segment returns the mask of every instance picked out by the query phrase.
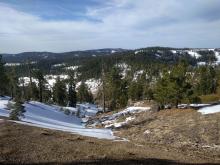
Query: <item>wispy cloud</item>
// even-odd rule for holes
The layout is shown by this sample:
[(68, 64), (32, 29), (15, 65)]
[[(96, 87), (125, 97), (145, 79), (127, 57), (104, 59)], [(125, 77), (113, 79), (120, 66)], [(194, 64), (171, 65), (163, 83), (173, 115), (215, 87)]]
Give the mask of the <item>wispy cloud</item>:
[[(0, 43), (1, 47), (0, 51), (9, 53), (25, 51), (53, 51), (58, 52), (83, 49), (88, 49), (110, 47), (135, 48), (139, 47), (159, 45), (163, 46), (184, 47), (220, 47), (220, 11), (217, 9), (220, 4), (220, 0), (211, 0), (207, 1), (201, 0), (186, 0), (182, 1), (176, 0), (160, 0), (156, 1), (152, 0), (111, 0), (107, 1), (95, 0), (91, 1), (96, 4), (83, 4), (83, 10), (75, 10), (65, 5), (53, 4), (53, 6), (57, 6), (56, 10), (50, 11), (51, 15), (64, 11), (66, 15), (71, 15), (67, 18), (58, 19), (47, 19), (47, 17), (39, 13), (33, 12), (17, 7), (11, 3), (0, 3)], [(65, 0), (61, 2), (65, 4)], [(77, 1), (72, 2), (77, 3)]]

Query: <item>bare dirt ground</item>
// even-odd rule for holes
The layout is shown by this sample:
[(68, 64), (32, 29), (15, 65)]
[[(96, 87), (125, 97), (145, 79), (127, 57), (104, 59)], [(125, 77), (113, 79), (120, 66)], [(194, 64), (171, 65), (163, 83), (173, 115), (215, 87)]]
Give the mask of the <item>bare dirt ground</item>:
[[(184, 153), (185, 157), (189, 156), (195, 158), (199, 162), (200, 158), (209, 162), (216, 162), (220, 163), (220, 113), (213, 114), (207, 115), (202, 115), (195, 110), (186, 109), (182, 110), (175, 110), (169, 110), (161, 111), (156, 113), (150, 112), (143, 113), (137, 116), (135, 120), (128, 125), (122, 128), (117, 131), (117, 135), (124, 137), (137, 144), (145, 146), (154, 144), (159, 145), (167, 146), (167, 152), (169, 152), (172, 147), (178, 150), (178, 152)], [(174, 160), (176, 155), (173, 155)]]
[(132, 122), (127, 126), (116, 131), (116, 134), (131, 140), (127, 142), (107, 140), (103, 140), (66, 133), (16, 124), (5, 120), (0, 120), (0, 164), (220, 164), (220, 134), (219, 130), (220, 122), (220, 113), (216, 115), (201, 115), (193, 110), (170, 110), (156, 113), (148, 112), (138, 115), (136, 120)]

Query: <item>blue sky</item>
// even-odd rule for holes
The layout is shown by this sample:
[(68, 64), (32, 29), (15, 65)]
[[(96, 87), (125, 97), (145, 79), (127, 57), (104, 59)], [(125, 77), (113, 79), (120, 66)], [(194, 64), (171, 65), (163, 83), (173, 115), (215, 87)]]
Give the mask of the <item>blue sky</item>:
[(47, 51), (60, 52), (76, 50), (80, 50), (102, 48), (137, 48), (151, 46), (190, 47), (220, 47), (220, 12), (219, 8), (220, 4), (220, 0), (156, 0), (70, 0), (0, 0), (0, 53), (17, 53), (25, 51)]

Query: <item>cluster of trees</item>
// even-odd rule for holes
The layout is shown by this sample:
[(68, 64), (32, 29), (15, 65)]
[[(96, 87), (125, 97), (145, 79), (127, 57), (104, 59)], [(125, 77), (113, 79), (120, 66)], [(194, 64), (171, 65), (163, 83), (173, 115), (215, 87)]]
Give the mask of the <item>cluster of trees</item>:
[(153, 100), (157, 102), (160, 109), (164, 109), (165, 105), (169, 105), (177, 108), (180, 103), (197, 103), (201, 102), (200, 98), (199, 96), (203, 95), (212, 94), (216, 93), (218, 85), (218, 75), (216, 72), (217, 67), (208, 65), (193, 67), (185, 60), (180, 60), (176, 65), (161, 68), (159, 74), (150, 74), (153, 73), (146, 70), (139, 76), (134, 80), (134, 77), (126, 76), (124, 79), (120, 72), (120, 68), (114, 66), (111, 71), (105, 74), (105, 77), (103, 83), (104, 88), (100, 88), (99, 95), (99, 99), (103, 99), (102, 95), (104, 92), (105, 100), (105, 105), (109, 110), (113, 110), (125, 107), (129, 100), (135, 101), (144, 100)]
[[(107, 107), (109, 110), (113, 110), (125, 107), (129, 100), (136, 101), (145, 99), (154, 100), (158, 103), (161, 108), (168, 104), (177, 107), (180, 102), (199, 102), (199, 96), (216, 93), (218, 82), (217, 68), (211, 64), (216, 60), (212, 51), (200, 52), (202, 56), (197, 60), (202, 61), (207, 61), (207, 65), (201, 66), (196, 65), (198, 61), (187, 53), (179, 54), (173, 54), (169, 48), (154, 48), (142, 49), (139, 53), (135, 54), (134, 51), (128, 51), (110, 55), (109, 56), (83, 57), (74, 57), (73, 60), (67, 60), (66, 62), (72, 61), (73, 64), (80, 66), (77, 71), (80, 75), (75, 81), (74, 76), (70, 71), (68, 80), (63, 80), (58, 77), (55, 84), (52, 89), (48, 88), (46, 80), (44, 78), (44, 74), (49, 73), (56, 73), (58, 72), (52, 69), (52, 65), (56, 63), (56, 61), (47, 61), (43, 60), (35, 64), (22, 65), (23, 69), (7, 70), (7, 74), (2, 62), (0, 62), (0, 84), (6, 84), (4, 85), (0, 85), (0, 94), (5, 95), (9, 95), (13, 98), (18, 98), (23, 101), (28, 100), (37, 100), (43, 102), (52, 102), (61, 105), (76, 106), (76, 102), (94, 102), (93, 96), (86, 85), (84, 80), (91, 78), (101, 78), (103, 84), (99, 91), (96, 100), (102, 100), (103, 107)], [(119, 68), (116, 63), (127, 63), (130, 67), (130, 71), (124, 78), (121, 74), (120, 66)], [(18, 79), (19, 71), (30, 77), (30, 82), (27, 87), (22, 79)], [(134, 73), (139, 70), (143, 70), (143, 73), (134, 79)], [(75, 82), (81, 80), (81, 84), (76, 92)], [(32, 81), (33, 78), (37, 79), (38, 84)]]
[[(78, 89), (77, 93), (75, 84), (74, 73), (69, 71), (69, 78), (66, 80), (61, 80), (59, 76), (58, 76), (54, 85), (52, 89), (50, 89), (46, 80), (41, 70), (37, 69), (33, 69), (30, 63), (27, 68), (30, 81), (27, 85), (24, 79), (18, 77), (15, 69), (5, 71), (4, 63), (2, 61), (2, 56), (0, 56), (0, 96), (6, 95), (10, 95), (15, 104), (9, 106), (12, 110), (11, 115), (11, 119), (18, 120), (24, 111), (24, 107), (23, 104), (25, 101), (34, 100), (42, 102), (55, 103), (62, 106), (67, 106), (76, 107), (76, 102), (93, 102), (93, 97), (86, 84), (82, 82)], [(32, 80), (36, 78), (37, 83)]]

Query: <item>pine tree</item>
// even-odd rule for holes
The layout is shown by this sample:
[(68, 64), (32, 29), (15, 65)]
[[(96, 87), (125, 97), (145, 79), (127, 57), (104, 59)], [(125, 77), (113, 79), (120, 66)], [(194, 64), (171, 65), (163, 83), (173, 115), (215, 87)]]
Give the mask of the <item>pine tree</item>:
[(77, 99), (77, 94), (75, 88), (74, 78), (73, 75), (69, 75), (70, 79), (69, 77), (69, 85), (68, 94), (68, 98), (69, 106), (72, 107), (76, 107)]
[(4, 63), (2, 61), (2, 57), (0, 54), (0, 95), (5, 95), (7, 93), (7, 89), (9, 85), (8, 82), (9, 82), (7, 78), (6, 73), (4, 66)]
[(53, 88), (53, 97), (54, 101), (60, 105), (65, 106), (66, 104), (66, 83), (65, 85), (64, 81), (61, 81), (59, 75), (56, 80), (56, 82)]
[(122, 74), (121, 76), (120, 71), (117, 67), (113, 67), (111, 71), (107, 76), (106, 85), (106, 99), (107, 105), (110, 110), (114, 110), (118, 108), (122, 108), (126, 106), (127, 105), (128, 97), (128, 91), (127, 86), (128, 88), (127, 81), (122, 79)]
[(159, 103), (161, 108), (163, 108), (165, 104), (169, 104), (173, 105), (177, 108), (178, 108), (178, 104), (181, 103), (182, 99), (186, 98), (190, 98), (193, 94), (192, 89), (192, 85), (188, 82), (187, 75), (187, 64), (184, 62), (186, 61), (181, 61), (180, 63), (175, 66), (174, 67), (170, 72), (166, 71), (168, 72), (163, 73), (163, 75), (158, 81), (156, 85), (155, 91), (155, 95), (154, 96), (157, 102), (158, 101)]
[(78, 101), (82, 103), (83, 102), (91, 102), (89, 103), (93, 102), (93, 97), (91, 92), (89, 91), (87, 86), (83, 80), (78, 88), (78, 92), (77, 95)]
[(12, 99), (18, 100), (22, 99), (21, 96), (22, 98), (21, 90), (19, 86), (19, 82), (18, 78), (14, 69), (10, 72), (10, 73), (8, 77), (9, 77), (10, 92), (11, 94)]
[(43, 92), (45, 89), (45, 83), (46, 81), (44, 77), (42, 72), (40, 70), (36, 70), (34, 73), (35, 78), (38, 80), (38, 85), (39, 97), (39, 101), (42, 102), (43, 100)]
[(199, 80), (198, 84), (196, 88), (199, 95), (205, 95), (215, 93), (217, 89), (217, 75), (214, 68), (212, 66), (208, 66), (208, 65), (206, 66), (201, 66), (198, 70), (198, 80)]
[(39, 100), (39, 91), (35, 82), (31, 82), (33, 83), (29, 82), (28, 86), (27, 89), (28, 87), (27, 100)]

